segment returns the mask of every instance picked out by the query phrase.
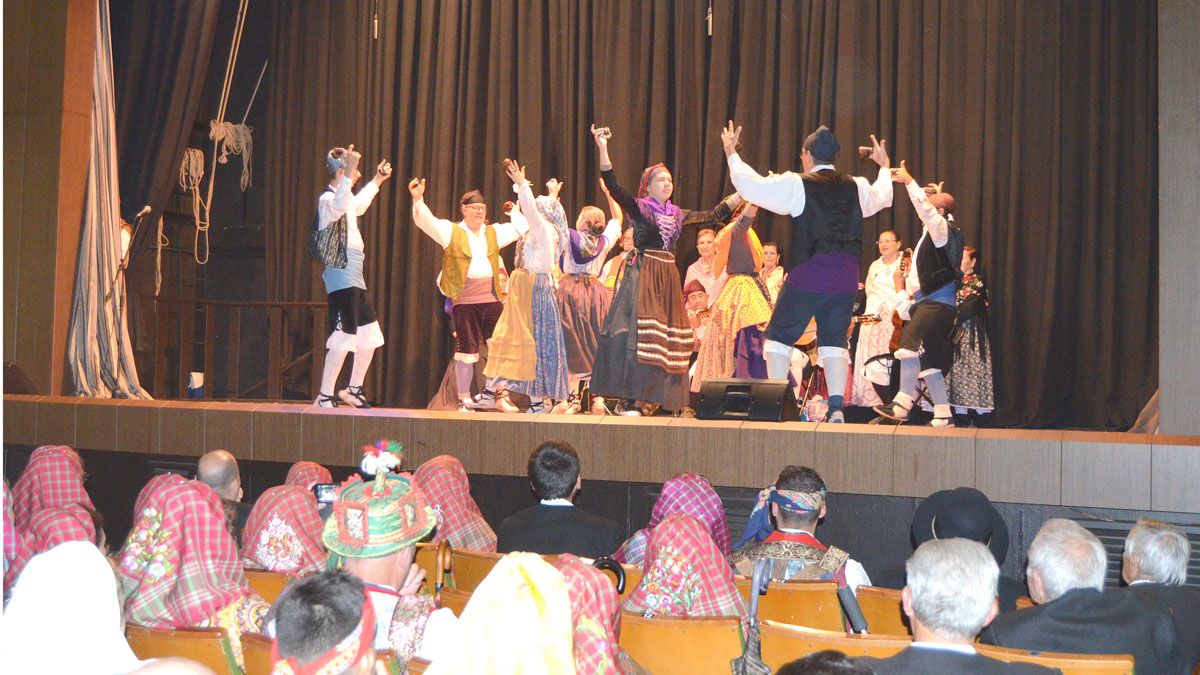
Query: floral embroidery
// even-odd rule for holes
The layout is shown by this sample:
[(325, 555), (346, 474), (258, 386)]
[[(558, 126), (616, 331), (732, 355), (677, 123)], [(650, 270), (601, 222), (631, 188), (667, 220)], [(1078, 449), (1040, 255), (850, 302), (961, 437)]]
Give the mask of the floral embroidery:
[(298, 569), (302, 560), (303, 550), (297, 534), (278, 514), (272, 514), (266, 526), (261, 533), (255, 549), (255, 558), (258, 563), (269, 569), (290, 572)]
[(695, 564), (690, 562), (671, 547), (663, 548), (653, 563), (644, 582), (646, 597), (647, 614), (687, 615), (701, 592), (699, 575), (695, 570)]
[(152, 584), (176, 572), (178, 553), (163, 543), (172, 533), (162, 528), (163, 513), (152, 507), (144, 510), (133, 533), (126, 544), (121, 566), (129, 574), (141, 574), (146, 582)]

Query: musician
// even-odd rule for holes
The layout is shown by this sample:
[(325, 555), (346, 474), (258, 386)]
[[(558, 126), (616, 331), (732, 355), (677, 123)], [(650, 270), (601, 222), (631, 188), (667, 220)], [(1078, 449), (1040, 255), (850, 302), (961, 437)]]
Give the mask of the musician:
[(849, 405), (871, 407), (883, 403), (881, 391), (890, 384), (890, 358), (875, 358), (884, 355), (890, 355), (894, 348), (891, 344), (897, 328), (894, 324), (896, 290), (904, 288), (903, 257), (901, 253), (902, 242), (894, 230), (885, 230), (879, 234), (876, 243), (881, 256), (870, 265), (865, 281), (865, 306), (858, 321), (860, 325), (855, 357)]

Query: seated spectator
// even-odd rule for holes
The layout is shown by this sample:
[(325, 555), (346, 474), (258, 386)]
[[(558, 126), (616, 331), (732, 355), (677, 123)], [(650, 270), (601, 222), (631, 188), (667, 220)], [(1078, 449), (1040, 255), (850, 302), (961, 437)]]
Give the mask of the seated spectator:
[(372, 602), (368, 599), (362, 581), (340, 570), (314, 575), (286, 590), (275, 605), (276, 635), (272, 654), (277, 663), (275, 672), (290, 673), (344, 673), (358, 675), (369, 675), (375, 672), (376, 655), (373, 641), (377, 620)]
[(646, 527), (634, 533), (617, 551), (613, 557), (620, 562), (635, 565), (643, 564), (646, 544), (655, 527), (667, 517), (676, 513), (685, 513), (705, 524), (718, 548), (727, 557), (731, 552), (731, 539), (722, 502), (707, 478), (699, 474), (687, 473), (678, 475), (664, 483), (662, 490), (652, 509), (651, 517)]
[(94, 520), (89, 510), (78, 504), (68, 504), (60, 507), (42, 510), (34, 516), (28, 532), (22, 537), (21, 546), (10, 569), (14, 579), (18, 578), (23, 567), (35, 556), (69, 541), (81, 541), (99, 545), (99, 537), (103, 537), (103, 530), (98, 536)]
[(781, 581), (796, 579), (817, 580), (836, 580), (840, 587), (848, 586), (853, 590), (871, 583), (862, 565), (840, 549), (824, 545), (814, 536), (818, 523), (826, 514), (826, 484), (815, 470), (801, 466), (788, 466), (780, 474), (775, 484), (761, 491), (756, 505), (747, 524), (745, 532), (730, 560), (739, 573), (745, 576), (752, 576), (755, 561), (764, 558), (774, 559), (770, 578)]
[(591, 673), (639, 672), (631, 658), (618, 647), (618, 636), (620, 614), (620, 601), (614, 584), (605, 573), (571, 554), (561, 554), (550, 562), (562, 574), (568, 589), (573, 627), (575, 672), (580, 674)]
[(561, 441), (548, 441), (541, 444), (531, 455), (528, 462), (528, 473), (533, 490), (540, 503), (506, 518), (498, 529), (498, 548), (499, 552), (526, 551), (544, 554), (572, 553), (581, 557), (596, 558), (613, 554), (621, 542), (619, 527), (614, 521), (588, 513), (573, 504), (581, 486), (579, 455), (566, 443)]
[(260, 632), (269, 604), (251, 590), (236, 546), (227, 528), (220, 498), (209, 486), (199, 481), (163, 478), (154, 481), (154, 489), (139, 496), (142, 507), (126, 540), (118, 569), (126, 619), (132, 623), (154, 629), (222, 627), (226, 630), (235, 657), (241, 663), (241, 635), (246, 632)]
[(497, 550), (497, 536), (484, 519), (475, 501), (471, 496), (468, 476), (459, 460), (449, 455), (442, 455), (433, 458), (421, 465), (414, 474), (414, 482), (428, 498), (438, 518), (438, 524), (431, 541), (436, 544), (447, 539), (453, 548), (493, 552)]
[(671, 616), (738, 616), (745, 620), (747, 612), (743, 598), (734, 583), (733, 571), (702, 523), (685, 514), (677, 513), (667, 518), (654, 529), (647, 545), (641, 584), (629, 594), (624, 603), (624, 608), (639, 614)]
[(1180, 636), (1186, 662), (1193, 669), (1200, 667), (1200, 589), (1185, 586), (1190, 550), (1190, 544), (1186, 536), (1175, 526), (1149, 518), (1141, 518), (1130, 531), (1125, 541), (1123, 557), (1122, 576), (1129, 587), (1122, 592), (1131, 593), (1149, 606), (1165, 609), (1173, 619)]
[[(933, 493), (918, 506), (911, 525), (911, 537), (915, 548), (928, 540), (961, 537), (985, 544), (993, 554), (998, 565), (1003, 564), (1009, 545), (1009, 532), (1004, 520), (985, 494), (973, 488), (961, 487)], [(1001, 613), (1016, 609), (1016, 599), (1026, 593), (1025, 585), (1020, 580), (1001, 574), (998, 584), (999, 605)], [(899, 590), (905, 586), (905, 568), (901, 566), (884, 571), (873, 580), (877, 586)]]
[(16, 559), (23, 544), (23, 535), (13, 526), (13, 519), (11, 499), (11, 490), (6, 479), (3, 483), (3, 548), (4, 596), (6, 602), (8, 597), (9, 585), (7, 581), (8, 571)]
[(999, 570), (992, 554), (983, 544), (964, 538), (930, 540), (920, 545), (906, 564), (908, 583), (902, 591), (903, 610), (909, 618), (913, 632), (913, 645), (889, 658), (860, 658), (857, 663), (869, 667), (878, 675), (897, 673), (1048, 673), (1058, 671), (1031, 664), (1007, 663), (979, 655), (972, 644), (981, 628), (995, 618), (998, 612), (996, 593)]
[(339, 489), (332, 516), (324, 523), (323, 544), (347, 572), (358, 578), (364, 583), (377, 617), (374, 645), (377, 650), (392, 649), (402, 661), (411, 658), (420, 644), (427, 620), (434, 609), (432, 597), (418, 594), (424, 579), (424, 571), (415, 563), (416, 545), (436, 526), (436, 517), (424, 494), (405, 477), (389, 474), (389, 470), (400, 466), (399, 447), (382, 440), (365, 454), (361, 469), (368, 475), (375, 475), (373, 480), (364, 483), (355, 475)]
[(1046, 522), (1033, 540), (1028, 553), (1027, 577), (1031, 596), (1038, 606), (1003, 614), (981, 634), (981, 642), (1019, 649), (1090, 654), (1132, 654), (1135, 661), (1135, 670), (1140, 673), (1184, 673), (1186, 669), (1177, 631), (1164, 610), (1146, 607), (1130, 593), (1103, 592), (1106, 563), (1104, 548), (1096, 536), (1071, 520), (1056, 518)]
[(310, 492), (316, 484), (327, 484), (333, 482), (332, 476), (329, 470), (320, 464), (309, 461), (302, 461), (292, 464), (285, 480), (285, 485), (292, 485), (301, 487)]
[(258, 568), (302, 578), (322, 570), (325, 566), (326, 552), (321, 539), (323, 526), (313, 494), (304, 488), (293, 485), (271, 487), (261, 495), (253, 507), (243, 533), (244, 541), (242, 553), (247, 566)]
[(834, 650), (823, 650), (806, 656), (786, 664), (776, 671), (774, 675), (873, 675), (871, 669), (856, 663), (842, 652)]
[(241, 533), (245, 526), (252, 506), (242, 502), (243, 494), (239, 467), (236, 459), (229, 451), (219, 449), (207, 453), (200, 458), (197, 471), (197, 479), (210, 487), (219, 495), (227, 515), (231, 533), (236, 543), (241, 546)]
[(132, 652), (125, 637), (116, 581), (109, 563), (92, 542), (70, 541), (56, 546), (32, 558), (23, 571), (0, 621), (0, 645), (5, 673), (129, 673), (144, 664)]
[(81, 457), (72, 449), (65, 446), (41, 446), (33, 452), (26, 467), (12, 488), (13, 526), (20, 532), (27, 531), (34, 516), (40, 511), (75, 503), (94, 510), (94, 505), (84, 486), (86, 475)]

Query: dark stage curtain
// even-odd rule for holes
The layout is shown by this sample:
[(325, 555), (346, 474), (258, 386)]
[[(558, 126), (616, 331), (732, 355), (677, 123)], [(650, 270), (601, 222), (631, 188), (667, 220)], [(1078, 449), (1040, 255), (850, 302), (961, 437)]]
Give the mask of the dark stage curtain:
[[(420, 406), (435, 389), (452, 349), (434, 282), (441, 250), (412, 224), (406, 179), (428, 177), (427, 199), (438, 216), (457, 218), (457, 196), (477, 186), (488, 196), (493, 217), (511, 193), (500, 168), (501, 158), (516, 156), (538, 183), (553, 175), (566, 181), (563, 200), (572, 216), (586, 203), (603, 204), (589, 122), (613, 127), (612, 153), (620, 180), (634, 188), (642, 166), (664, 160), (676, 175), (676, 203), (693, 208), (710, 206), (731, 190), (717, 131), (730, 116), (745, 126), (742, 156), (759, 171), (797, 169), (802, 138), (820, 123), (829, 123), (843, 144), (840, 167), (873, 177), (872, 165), (852, 151), (877, 132), (922, 183), (942, 179), (958, 199), (957, 222), (978, 249), (990, 294), (999, 424), (1119, 429), (1130, 424), (1155, 388), (1157, 365), (1157, 196), (1156, 5), (1036, 0), (870, 2), (714, 1), (712, 37), (706, 35), (706, 1), (623, 2), (466, 0), (424, 3), (366, 0), (338, 3), (277, 3), (265, 146), (268, 286), (273, 300), (322, 299), (319, 269), (307, 256), (307, 233), (325, 176), (321, 158), (328, 146), (353, 142), (363, 150), (366, 177), (382, 155), (397, 169), (364, 221), (369, 295), (377, 305), (388, 344), (379, 353), (367, 386), (376, 398), (391, 405)], [(875, 258), (874, 234), (889, 226), (914, 243), (920, 225), (902, 189), (894, 209), (868, 221), (863, 266)], [(788, 246), (787, 220), (762, 218), (760, 234)], [(687, 232), (679, 250), (686, 254), (696, 235)]]

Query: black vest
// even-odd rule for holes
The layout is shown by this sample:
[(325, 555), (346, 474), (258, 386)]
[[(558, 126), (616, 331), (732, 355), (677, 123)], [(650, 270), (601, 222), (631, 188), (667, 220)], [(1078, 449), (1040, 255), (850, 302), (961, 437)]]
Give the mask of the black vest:
[(801, 176), (806, 197), (804, 212), (792, 218), (793, 230), (787, 263), (792, 266), (804, 263), (814, 254), (831, 253), (844, 253), (853, 255), (856, 259), (862, 256), (862, 225), (863, 217), (856, 183), (850, 175), (830, 170), (823, 170), (817, 173), (806, 173)]
[(919, 251), (915, 261), (920, 290), (923, 295), (928, 295), (949, 283), (955, 282), (961, 277), (961, 243), (956, 247), (959, 253), (957, 262), (953, 259), (954, 239), (962, 237), (961, 232), (953, 224), (948, 224), (948, 240), (946, 245), (940, 248), (936, 246), (928, 230), (924, 230), (921, 239), (918, 243)]

